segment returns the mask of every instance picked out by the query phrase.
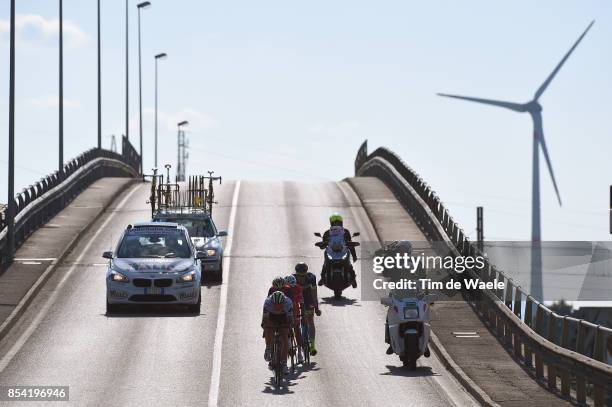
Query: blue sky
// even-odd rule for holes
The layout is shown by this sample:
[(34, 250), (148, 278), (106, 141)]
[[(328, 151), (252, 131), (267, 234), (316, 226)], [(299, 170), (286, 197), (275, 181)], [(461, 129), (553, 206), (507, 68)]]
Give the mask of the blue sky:
[[(612, 59), (609, 49), (612, 32), (610, 1), (427, 1), (312, 1), (305, 3), (274, 1), (215, 2), (196, 0), (152, 0), (153, 6), (143, 12), (143, 92), (145, 144), (145, 169), (153, 166), (153, 54), (166, 51), (170, 58), (160, 63), (160, 161), (174, 163), (176, 155), (176, 121), (190, 120), (191, 153), (188, 169), (202, 171), (210, 168), (227, 178), (278, 180), (338, 180), (352, 174), (354, 153), (366, 137), (372, 147), (388, 145), (431, 184), (469, 234), (475, 237), (475, 206), (485, 206), (485, 237), (501, 239), (528, 239), (530, 231), (531, 152), (531, 120), (524, 114), (436, 97), (436, 91), (526, 102), (593, 18), (598, 21), (542, 97), (545, 134), (564, 204), (558, 207), (549, 177), (542, 168), (543, 239), (552, 240), (608, 240), (608, 188), (612, 181), (611, 161)], [(18, 4), (17, 101), (17, 187), (25, 186), (55, 169), (57, 160), (57, 0), (19, 0)], [(65, 158), (71, 157), (96, 144), (96, 0), (64, 0), (65, 30)], [(122, 134), (124, 126), (124, 1), (103, 1), (103, 144), (110, 146), (110, 134)], [(6, 174), (8, 63), (0, 64), (0, 191), (0, 201), (6, 201)], [(138, 132), (136, 1), (131, 1), (131, 101), (131, 138), (136, 143)], [(0, 59), (8, 61), (8, 1), (0, 4)]]

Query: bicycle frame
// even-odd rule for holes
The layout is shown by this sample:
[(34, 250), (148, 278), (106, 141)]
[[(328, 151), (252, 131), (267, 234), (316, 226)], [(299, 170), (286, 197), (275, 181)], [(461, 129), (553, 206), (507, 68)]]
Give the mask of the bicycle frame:
[(274, 331), (274, 337), (273, 344), (272, 359), (274, 366), (274, 385), (276, 389), (280, 389), (283, 378), (283, 370), (281, 360), (281, 344), (279, 328), (275, 326)]

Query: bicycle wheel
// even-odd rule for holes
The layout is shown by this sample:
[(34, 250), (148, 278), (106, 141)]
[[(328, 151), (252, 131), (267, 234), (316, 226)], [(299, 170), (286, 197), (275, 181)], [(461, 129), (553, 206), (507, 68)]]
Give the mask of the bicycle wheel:
[(303, 351), (304, 361), (307, 366), (310, 364), (310, 342), (308, 326), (307, 322), (304, 322), (304, 319), (302, 319), (301, 327), (302, 329), (302, 335)]
[(280, 389), (282, 381), (282, 376), (283, 372), (281, 360), (281, 352), (280, 333), (276, 329), (274, 340), (274, 357), (273, 359), (275, 375), (274, 380), (276, 390)]

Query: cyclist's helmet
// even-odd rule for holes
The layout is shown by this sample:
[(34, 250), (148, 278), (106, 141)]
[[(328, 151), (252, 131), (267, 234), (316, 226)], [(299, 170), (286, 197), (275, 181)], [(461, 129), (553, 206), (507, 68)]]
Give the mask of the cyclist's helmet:
[(284, 285), (284, 278), (279, 276), (273, 279), (272, 286), (279, 289), (283, 287)]
[(288, 275), (290, 276), (286, 276), (284, 280), (285, 284), (289, 285), (290, 287), (294, 287), (297, 283), (297, 279), (292, 275)]
[(343, 226), (343, 217), (338, 213), (336, 212), (332, 214), (329, 219), (331, 227), (332, 226)]
[(285, 301), (285, 297), (284, 293), (280, 291), (276, 291), (271, 295), (272, 303), (275, 304), (281, 304)]
[(308, 270), (308, 266), (306, 263), (302, 262), (298, 263), (297, 263), (295, 267), (295, 270), (297, 274), (306, 274)]

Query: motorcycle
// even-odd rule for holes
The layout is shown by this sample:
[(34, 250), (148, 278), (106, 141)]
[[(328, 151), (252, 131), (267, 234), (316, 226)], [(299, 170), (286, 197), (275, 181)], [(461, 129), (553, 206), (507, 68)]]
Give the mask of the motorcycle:
[[(329, 239), (327, 245), (323, 240), (314, 244), (325, 252), (325, 261), (328, 266), (328, 272), (324, 279), (324, 285), (334, 292), (334, 299), (341, 299), (343, 290), (349, 287), (352, 283), (349, 269), (351, 265), (350, 253), (350, 249), (359, 246), (360, 242), (346, 242), (344, 238), (344, 228), (335, 226), (330, 228)], [(358, 232), (352, 234), (352, 237), (356, 237), (361, 234)], [(321, 233), (313, 233), (317, 237), (322, 238)]]
[(437, 294), (430, 294), (418, 296), (411, 296), (399, 299), (389, 293), (389, 297), (382, 297), (380, 301), (384, 306), (388, 307), (385, 331), (385, 341), (390, 344), (395, 354), (399, 356), (404, 366), (411, 370), (415, 370), (417, 360), (422, 356), (429, 357), (430, 354), (428, 346), (431, 328), (429, 321), (429, 316), (430, 308), (434, 303), (437, 298)]

